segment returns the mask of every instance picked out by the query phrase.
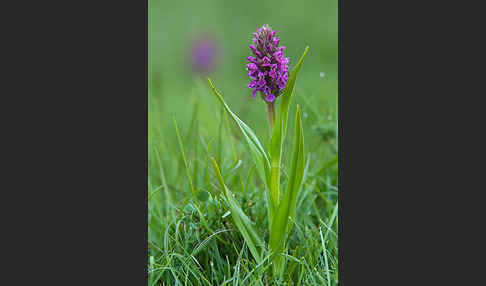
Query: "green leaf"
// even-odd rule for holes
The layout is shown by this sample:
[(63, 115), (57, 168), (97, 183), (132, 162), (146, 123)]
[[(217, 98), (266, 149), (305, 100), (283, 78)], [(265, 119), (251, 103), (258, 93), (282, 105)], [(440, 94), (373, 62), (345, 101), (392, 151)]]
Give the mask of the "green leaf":
[(269, 162), (268, 157), (262, 146), (259, 141), (252, 129), (243, 122), (237, 115), (233, 113), (224, 100), (219, 92), (215, 88), (212, 83), (208, 77), (210, 87), (213, 92), (217, 97), (225, 109), (226, 111), (235, 122), (238, 126), (243, 134), (250, 148), (251, 153), (256, 164), (256, 168), (259, 175), (263, 182), (266, 184), (268, 183), (269, 169)]
[(229, 205), (232, 217), (238, 229), (242, 235), (251, 252), (258, 264), (262, 261), (261, 252), (264, 246), (263, 242), (257, 234), (253, 227), (250, 219), (246, 215), (241, 208), (238, 203), (233, 196), (232, 192), (228, 189), (224, 183), (220, 170), (215, 159), (212, 156), (211, 159), (214, 171), (219, 182), (220, 186), (224, 191), (225, 197)]
[[(285, 89), (280, 97), (280, 103), (275, 125), (272, 131), (272, 134), (270, 142), (270, 156), (271, 162), (270, 167), (270, 193), (272, 204), (272, 211), (275, 209), (279, 201), (281, 154), (283, 142), (285, 138), (288, 118), (288, 113), (294, 88), (297, 75), (302, 65), (309, 48), (307, 46), (306, 48), (297, 64), (292, 71), (288, 80)], [(273, 215), (270, 215), (270, 228), (273, 219)]]
[[(270, 234), (270, 249), (273, 254), (273, 260), (276, 265), (277, 271), (280, 272), (282, 265), (279, 254), (285, 245), (287, 232), (291, 229), (292, 222), (295, 218), (295, 211), (297, 194), (302, 184), (305, 166), (304, 153), (304, 139), (300, 111), (300, 107), (297, 105), (295, 125), (295, 138), (292, 158), (288, 184), (286, 190), (275, 214), (272, 224)], [(290, 215), (292, 219), (288, 219)]]
[(301, 68), (308, 51), (309, 47), (306, 47), (302, 55), (297, 64), (292, 71), (287, 82), (283, 92), (281, 96), (279, 96), (280, 100), (279, 110), (277, 116), (277, 122), (282, 121), (283, 130), (282, 134), (283, 134), (282, 138), (286, 138), (285, 137), (287, 125), (288, 113), (295, 84), (297, 75)]

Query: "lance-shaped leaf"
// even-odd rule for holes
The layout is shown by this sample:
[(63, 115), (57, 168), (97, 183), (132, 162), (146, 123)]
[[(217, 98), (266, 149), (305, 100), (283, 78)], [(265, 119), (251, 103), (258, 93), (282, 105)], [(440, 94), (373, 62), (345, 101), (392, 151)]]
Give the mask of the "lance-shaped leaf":
[[(286, 134), (288, 115), (288, 113), (295, 84), (297, 75), (302, 65), (309, 48), (307, 46), (305, 50), (297, 64), (292, 71), (286, 85), (280, 98), (280, 103), (276, 120), (276, 123), (272, 131), (270, 143), (270, 157), (271, 161), (270, 182), (269, 186), (270, 190), (271, 198), (274, 204), (278, 204), (279, 200), (280, 169), (282, 148), (283, 142)], [(272, 222), (272, 216), (269, 221)]]
[(258, 173), (264, 184), (268, 185), (269, 182), (270, 166), (268, 157), (262, 146), (252, 129), (248, 126), (235, 114), (231, 110), (224, 100), (220, 93), (216, 90), (212, 83), (208, 77), (210, 87), (213, 92), (217, 97), (223, 106), (226, 111), (235, 122), (238, 126), (243, 134), (249, 146), (251, 153), (256, 164), (256, 168)]
[(250, 220), (243, 211), (233, 196), (232, 192), (228, 189), (224, 183), (220, 170), (215, 159), (211, 157), (213, 168), (216, 176), (219, 182), (221, 189), (223, 189), (225, 197), (229, 205), (232, 217), (238, 229), (242, 235), (251, 252), (258, 264), (262, 261), (261, 252), (264, 246), (264, 244), (254, 229)]
[[(304, 138), (300, 112), (300, 108), (297, 104), (297, 108), (295, 124), (295, 137), (289, 179), (286, 190), (275, 214), (271, 228), (270, 235), (270, 241), (269, 245), (273, 255), (273, 260), (275, 263), (278, 271), (282, 269), (281, 260), (279, 254), (285, 246), (287, 232), (290, 230), (292, 221), (295, 219), (294, 215), (297, 195), (302, 183), (305, 168), (304, 159)], [(292, 215), (292, 219), (288, 218)]]
[(283, 120), (283, 128), (282, 132), (283, 136), (281, 137), (285, 137), (287, 125), (288, 113), (295, 84), (297, 75), (301, 68), (309, 48), (310, 47), (306, 47), (302, 55), (297, 64), (293, 69), (290, 75), (282, 94), (279, 98), (280, 98), (279, 111), (277, 116), (277, 120)]

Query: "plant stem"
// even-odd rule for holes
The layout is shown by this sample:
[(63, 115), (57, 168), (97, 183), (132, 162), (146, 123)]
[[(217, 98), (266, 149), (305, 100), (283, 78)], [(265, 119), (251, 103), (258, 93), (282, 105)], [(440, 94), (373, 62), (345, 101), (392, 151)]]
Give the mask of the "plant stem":
[(273, 102), (267, 103), (267, 113), (269, 125), (269, 129), (270, 135), (271, 136), (274, 124), (275, 118), (275, 101)]

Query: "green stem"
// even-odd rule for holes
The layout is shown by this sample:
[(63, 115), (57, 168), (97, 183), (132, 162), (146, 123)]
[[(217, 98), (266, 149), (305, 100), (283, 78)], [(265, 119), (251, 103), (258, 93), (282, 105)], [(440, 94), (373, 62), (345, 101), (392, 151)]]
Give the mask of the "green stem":
[(269, 131), (270, 136), (271, 136), (275, 120), (275, 106), (274, 102), (270, 102), (272, 103), (267, 103), (267, 113), (269, 125)]

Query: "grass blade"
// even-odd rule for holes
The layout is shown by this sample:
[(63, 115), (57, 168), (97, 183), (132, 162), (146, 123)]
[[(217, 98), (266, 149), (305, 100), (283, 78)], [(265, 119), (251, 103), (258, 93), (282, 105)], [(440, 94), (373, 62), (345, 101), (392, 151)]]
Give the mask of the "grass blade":
[(174, 115), (173, 120), (177, 136), (180, 149), (182, 156), (183, 161), (187, 177), (190, 187), (194, 200), (199, 204), (198, 200), (197, 199), (196, 194), (190, 174), (186, 158), (181, 137), (180, 134), (175, 117)]
[(229, 189), (225, 185), (219, 168), (215, 159), (211, 157), (213, 168), (220, 185), (221, 189), (223, 189), (226, 198), (230, 207), (231, 214), (234, 221), (238, 229), (242, 235), (251, 252), (258, 264), (262, 261), (261, 254), (261, 250), (264, 245), (262, 240), (261, 240), (252, 226), (250, 220), (243, 211), (239, 205), (239, 203), (234, 199), (233, 195)]
[(322, 230), (319, 226), (319, 231), (321, 240), (324, 253), (325, 265), (327, 285), (330, 286), (330, 278), (328, 262), (327, 255), (327, 250), (325, 246), (325, 241), (322, 234)]
[(200, 204), (198, 198), (197, 200), (196, 192), (193, 185), (191, 177), (185, 154), (182, 141), (177, 124), (176, 120), (174, 115), (173, 119), (179, 144), (180, 149), (183, 159), (185, 169), (187, 177), (192, 193), (194, 201), (195, 201), (196, 207), (195, 207), (198, 212), (203, 223), (205, 227), (208, 231), (212, 233), (213, 232), (210, 228), (203, 214), (200, 209)]
[[(168, 214), (172, 215), (172, 211), (173, 201), (170, 191), (168, 188), (164, 172), (164, 169), (161, 161), (159, 152), (158, 152), (157, 148), (154, 148), (154, 151), (156, 154), (157, 161), (159, 165), (160, 170), (160, 174), (162, 182), (162, 185), (166, 194), (167, 204), (167, 210), (166, 210)], [(153, 195), (155, 192), (152, 193), (152, 194)]]

